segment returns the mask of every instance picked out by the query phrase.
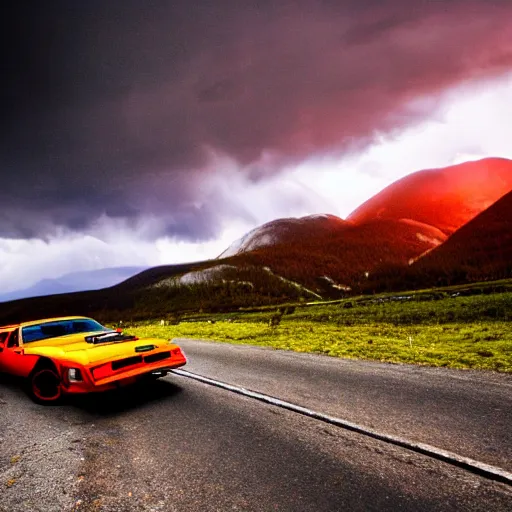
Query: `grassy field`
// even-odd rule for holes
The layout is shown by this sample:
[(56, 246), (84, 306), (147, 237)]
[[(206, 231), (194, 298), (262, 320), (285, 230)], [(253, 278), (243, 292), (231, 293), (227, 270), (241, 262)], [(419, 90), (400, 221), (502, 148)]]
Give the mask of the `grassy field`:
[[(434, 293), (417, 292), (410, 294), (362, 297), (329, 303), (287, 305), (280, 308), (262, 308), (247, 312), (213, 315), (199, 315), (182, 319), (179, 324), (162, 326), (156, 321), (132, 325), (126, 330), (140, 336), (152, 336), (168, 338), (185, 337), (208, 339), (224, 342), (265, 346), (281, 349), (324, 354), (337, 357), (368, 359), (388, 362), (512, 372), (512, 292), (463, 296), (452, 292)], [(274, 325), (270, 325), (272, 317)]]

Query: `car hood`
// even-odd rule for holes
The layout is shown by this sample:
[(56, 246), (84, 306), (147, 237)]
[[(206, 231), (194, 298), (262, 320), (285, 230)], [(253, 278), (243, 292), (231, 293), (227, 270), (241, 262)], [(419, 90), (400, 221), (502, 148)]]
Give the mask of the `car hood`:
[(24, 345), (24, 354), (38, 355), (62, 361), (75, 362), (82, 365), (101, 364), (105, 362), (120, 359), (138, 354), (137, 347), (145, 347), (148, 352), (166, 347), (170, 350), (178, 346), (171, 342), (163, 339), (151, 338), (132, 339), (120, 341), (100, 343), (98, 344), (88, 343), (85, 339), (87, 336), (96, 335), (99, 333), (82, 333), (29, 343)]

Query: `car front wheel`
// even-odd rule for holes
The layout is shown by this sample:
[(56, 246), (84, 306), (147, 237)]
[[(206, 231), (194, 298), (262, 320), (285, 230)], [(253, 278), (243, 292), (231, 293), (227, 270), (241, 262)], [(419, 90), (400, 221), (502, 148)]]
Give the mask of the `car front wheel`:
[(47, 367), (42, 367), (44, 368), (35, 369), (29, 377), (28, 392), (33, 401), (39, 404), (51, 404), (56, 402), (61, 398), (62, 390), (61, 380), (55, 369)]

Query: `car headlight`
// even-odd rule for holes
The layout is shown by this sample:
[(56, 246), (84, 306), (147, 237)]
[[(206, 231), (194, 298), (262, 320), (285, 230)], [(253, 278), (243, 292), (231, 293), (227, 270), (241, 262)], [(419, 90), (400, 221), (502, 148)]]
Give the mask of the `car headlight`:
[(68, 370), (68, 378), (70, 382), (79, 382), (83, 381), (82, 375), (80, 369), (75, 368), (71, 368), (69, 369)]

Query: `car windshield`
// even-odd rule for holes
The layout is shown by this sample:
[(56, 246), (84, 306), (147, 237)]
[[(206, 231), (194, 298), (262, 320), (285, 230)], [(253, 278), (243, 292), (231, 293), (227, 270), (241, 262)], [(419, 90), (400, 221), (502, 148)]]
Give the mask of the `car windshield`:
[(76, 319), (70, 319), (45, 322), (28, 326), (22, 328), (22, 336), (24, 344), (45, 339), (58, 337), (81, 332), (102, 332), (110, 330), (93, 320), (84, 318), (78, 318)]

